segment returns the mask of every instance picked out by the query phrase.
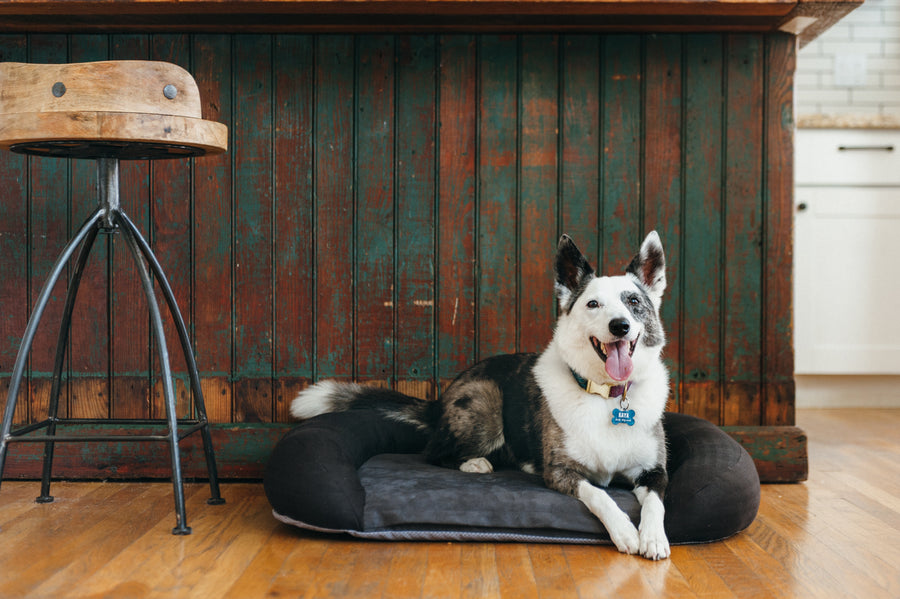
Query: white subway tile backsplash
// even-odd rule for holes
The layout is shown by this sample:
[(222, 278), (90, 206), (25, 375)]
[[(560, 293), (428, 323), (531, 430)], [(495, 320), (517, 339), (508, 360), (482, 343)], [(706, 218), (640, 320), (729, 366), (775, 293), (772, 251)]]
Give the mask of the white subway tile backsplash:
[(797, 67), (797, 74), (810, 72), (817, 73), (829, 72), (833, 70), (834, 64), (834, 56), (805, 56), (802, 50), (798, 56)]
[[(795, 84), (796, 107), (799, 114), (872, 114), (895, 115), (900, 113), (900, 2), (896, 0), (865, 0), (867, 1), (826, 32), (801, 50), (798, 56)], [(859, 86), (848, 87), (835, 86), (835, 68), (837, 56), (865, 56), (866, 75)]]
[(823, 43), (823, 50), (826, 55), (835, 55), (842, 53), (864, 54), (874, 56), (880, 56), (883, 48), (882, 40), (878, 39), (868, 39), (855, 41), (847, 40), (825, 40)]

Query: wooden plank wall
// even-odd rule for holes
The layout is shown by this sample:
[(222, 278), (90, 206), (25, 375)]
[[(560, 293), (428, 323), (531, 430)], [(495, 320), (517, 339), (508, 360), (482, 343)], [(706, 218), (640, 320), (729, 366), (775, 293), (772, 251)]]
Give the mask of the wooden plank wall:
[[(621, 271), (647, 231), (658, 228), (667, 251), (670, 286), (662, 309), (670, 341), (665, 352), (673, 380), (670, 409), (695, 414), (722, 425), (793, 425), (791, 322), (792, 83), (795, 58), (794, 37), (780, 34), (562, 35), (442, 35), (0, 34), (0, 61), (56, 62), (113, 59), (158, 59), (177, 63), (192, 71), (200, 86), (205, 117), (229, 125), (231, 150), (223, 156), (183, 161), (133, 162), (122, 165), (123, 206), (152, 242), (193, 333), (210, 419), (222, 423), (288, 422), (288, 402), (309, 381), (330, 377), (375, 382), (429, 398), (471, 362), (498, 352), (540, 350), (551, 337), (554, 315), (552, 260), (558, 235), (567, 231), (604, 272)], [(139, 282), (123, 245), (110, 236), (100, 238), (76, 309), (62, 409), (70, 416), (162, 416), (160, 384)], [(31, 304), (62, 245), (95, 205), (92, 164), (1, 154), (0, 162), (0, 403)], [(64, 293), (61, 284), (38, 335), (16, 420), (38, 419), (47, 404), (56, 330)], [(191, 401), (182, 359), (175, 359), (180, 404), (186, 409)]]

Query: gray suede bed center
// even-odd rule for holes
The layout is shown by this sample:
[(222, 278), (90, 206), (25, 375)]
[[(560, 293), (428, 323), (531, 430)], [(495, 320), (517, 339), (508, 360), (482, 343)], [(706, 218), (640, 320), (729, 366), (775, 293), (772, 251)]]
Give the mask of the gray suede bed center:
[[(426, 464), (423, 454), (381, 454), (370, 459), (359, 469), (360, 479), (366, 494), (364, 525), (367, 530), (414, 526), (419, 527), (461, 527), (510, 530), (535, 529), (555, 530), (570, 533), (604, 534), (604, 528), (582, 503), (574, 498), (549, 489), (542, 482), (540, 477), (519, 471), (508, 470), (487, 474), (467, 473)], [(639, 520), (640, 507), (632, 492), (621, 489), (608, 489), (614, 499), (635, 522)]]

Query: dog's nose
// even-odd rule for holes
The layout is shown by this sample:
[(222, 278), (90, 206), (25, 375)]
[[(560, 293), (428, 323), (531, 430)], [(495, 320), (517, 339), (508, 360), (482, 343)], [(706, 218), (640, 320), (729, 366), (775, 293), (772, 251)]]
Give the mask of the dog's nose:
[(618, 318), (610, 321), (609, 325), (609, 329), (611, 333), (617, 337), (623, 337), (628, 334), (630, 328), (630, 324), (628, 320), (624, 318)]

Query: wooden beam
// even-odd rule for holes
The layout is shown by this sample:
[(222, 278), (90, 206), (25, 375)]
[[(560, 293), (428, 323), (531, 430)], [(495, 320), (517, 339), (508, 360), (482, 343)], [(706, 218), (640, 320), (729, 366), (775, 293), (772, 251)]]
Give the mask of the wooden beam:
[(806, 481), (808, 476), (807, 436), (801, 429), (793, 426), (764, 426), (760, 427), (738, 426), (729, 426), (722, 429), (744, 447), (754, 460), (762, 483), (785, 483)]
[(72, 32), (77, 31), (167, 31), (270, 32), (333, 31), (349, 32), (460, 31), (476, 32), (493, 31), (617, 31), (668, 32), (739, 31), (770, 32), (785, 30), (801, 35), (802, 44), (821, 34), (864, 0), (420, 0), (13, 0), (0, 4), (0, 31)]

